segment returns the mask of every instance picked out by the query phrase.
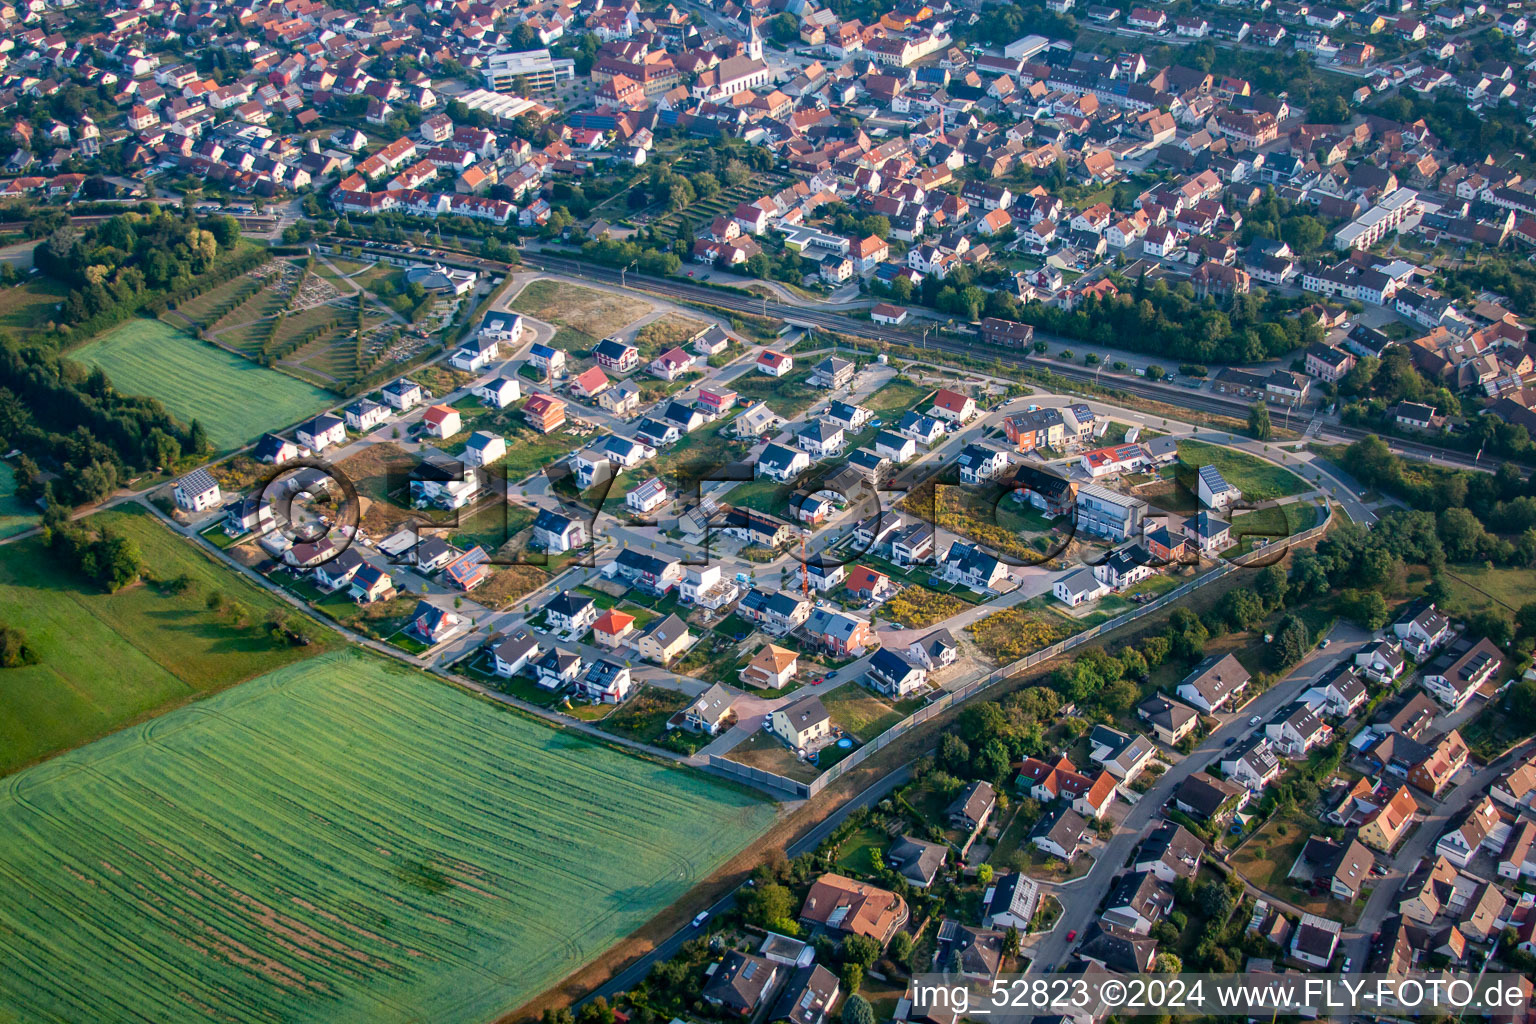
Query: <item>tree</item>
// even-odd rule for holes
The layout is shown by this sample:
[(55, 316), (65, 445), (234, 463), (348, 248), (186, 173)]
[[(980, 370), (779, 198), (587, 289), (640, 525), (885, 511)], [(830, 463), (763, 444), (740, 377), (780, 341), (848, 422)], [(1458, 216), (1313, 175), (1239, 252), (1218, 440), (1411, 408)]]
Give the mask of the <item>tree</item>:
[(857, 964), (849, 963), (843, 965), (841, 972), (841, 981), (843, 990), (849, 993), (851, 998), (861, 986), (865, 970)]
[(605, 997), (598, 996), (589, 1003), (582, 1007), (576, 1018), (576, 1024), (614, 1024), (615, 1014)]
[(1154, 964), (1154, 973), (1163, 974), (1182, 974), (1183, 966), (1179, 957), (1172, 953), (1165, 952), (1157, 954)]
[(1388, 619), (1388, 608), (1382, 595), (1375, 591), (1347, 590), (1339, 596), (1339, 613), (1365, 629), (1373, 631), (1381, 628)]
[(1005, 934), (1002, 945), (1002, 952), (1005, 957), (1018, 957), (1021, 944), (1021, 938), (1018, 928), (1014, 925), (1010, 924)]
[(36, 653), (28, 646), (25, 633), (21, 629), (0, 624), (0, 668), (12, 668), (35, 664), (38, 660)]
[(841, 1018), (842, 1024), (876, 1024), (877, 1019), (872, 1006), (867, 1000), (855, 993), (847, 997), (841, 1012)]
[(849, 934), (844, 937), (840, 946), (839, 955), (843, 964), (855, 964), (862, 968), (867, 968), (873, 965), (880, 955), (880, 944), (872, 938), (857, 934)]
[(750, 922), (765, 928), (777, 926), (782, 922), (793, 919), (793, 895), (789, 889), (784, 886), (776, 884), (767, 884), (746, 890), (743, 911)]
[(742, 185), (751, 180), (752, 174), (751, 168), (740, 160), (734, 158), (727, 161), (723, 173), (727, 185), (734, 186)]
[(941, 736), (938, 752), (939, 763), (952, 768), (956, 768), (969, 762), (970, 758), (970, 748), (956, 733), (946, 732)]
[(899, 931), (893, 937), (888, 952), (891, 959), (900, 965), (907, 966), (913, 951), (914, 943), (911, 935), (904, 931)]
[(1257, 439), (1262, 441), (1270, 438), (1272, 431), (1269, 411), (1264, 402), (1255, 402), (1250, 408), (1248, 415), (1248, 424), (1249, 432)]
[(240, 235), (240, 229), (238, 221), (232, 216), (224, 215), (212, 218), (208, 222), (208, 229), (219, 249), (230, 249), (238, 242)]
[(1311, 637), (1310, 632), (1304, 622), (1294, 614), (1289, 614), (1281, 621), (1270, 647), (1270, 660), (1275, 669), (1284, 669), (1300, 660), (1311, 646)]
[(1195, 893), (1196, 901), (1207, 918), (1215, 922), (1224, 922), (1230, 914), (1235, 901), (1232, 892), (1223, 884), (1211, 880), (1198, 886)]
[(991, 864), (984, 863), (977, 868), (976, 876), (979, 883), (983, 886), (989, 885), (992, 881), (994, 876), (994, 872)]

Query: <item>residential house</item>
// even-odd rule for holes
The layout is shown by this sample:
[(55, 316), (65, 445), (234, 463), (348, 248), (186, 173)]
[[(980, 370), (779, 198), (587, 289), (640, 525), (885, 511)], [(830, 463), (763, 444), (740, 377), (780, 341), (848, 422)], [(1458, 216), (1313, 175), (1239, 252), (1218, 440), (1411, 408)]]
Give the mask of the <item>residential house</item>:
[(568, 551), (585, 543), (587, 539), (585, 527), (581, 521), (549, 509), (541, 509), (532, 524), (531, 545), (535, 550), (556, 554)]
[(1209, 656), (1200, 663), (1181, 681), (1176, 690), (1177, 696), (1203, 713), (1210, 714), (1237, 706), (1252, 676), (1232, 654)]
[(579, 653), (551, 648), (540, 655), (531, 662), (535, 683), (542, 688), (550, 690), (559, 690), (574, 685), (581, 675), (584, 661)]
[(174, 499), (178, 508), (189, 513), (202, 512), (214, 507), (222, 500), (219, 484), (206, 469), (199, 468), (179, 479), (174, 486)]
[(425, 601), (419, 601), (407, 620), (405, 631), (418, 641), (430, 647), (434, 647), (457, 633), (465, 624), (464, 618), (451, 611), (439, 608)]
[(764, 645), (740, 673), (740, 679), (745, 685), (765, 689), (778, 689), (786, 686), (793, 681), (798, 671), (798, 656), (795, 652), (770, 643)]
[(598, 617), (599, 611), (597, 604), (592, 598), (585, 595), (564, 591), (547, 601), (542, 609), (547, 627), (553, 632), (580, 636), (593, 626)]
[(1170, 746), (1175, 746), (1196, 729), (1200, 720), (1200, 714), (1195, 708), (1162, 694), (1155, 694), (1138, 706), (1136, 715), (1148, 724), (1158, 741)]
[(683, 728), (713, 736), (718, 735), (735, 720), (734, 705), (737, 695), (717, 682), (669, 720), (668, 728)]
[(593, 640), (597, 645), (612, 649), (621, 645), (635, 630), (634, 624), (636, 620), (634, 616), (616, 609), (611, 609), (598, 617), (593, 623)]
[(1459, 710), (1486, 684), (1495, 679), (1503, 663), (1503, 654), (1489, 639), (1482, 638), (1448, 665), (1431, 668), (1420, 677), (1422, 687), (1452, 712)]
[(1292, 935), (1289, 952), (1293, 958), (1311, 967), (1326, 968), (1332, 960), (1339, 946), (1342, 928), (1340, 923), (1306, 912)]
[(626, 699), (633, 686), (631, 668), (627, 665), (618, 661), (602, 658), (590, 663), (583, 674), (573, 681), (573, 690), (575, 694), (594, 703), (617, 704)]
[(1143, 935), (1148, 934), (1154, 925), (1172, 909), (1174, 899), (1172, 889), (1163, 884), (1154, 871), (1133, 871), (1122, 874), (1105, 899), (1101, 921)]
[(1169, 886), (1181, 878), (1195, 879), (1205, 852), (1205, 845), (1184, 827), (1171, 820), (1165, 820), (1141, 841), (1131, 861), (1131, 870), (1139, 872), (1150, 872)]
[(1270, 740), (1264, 734), (1254, 733), (1221, 753), (1220, 764), (1224, 777), (1245, 786), (1251, 793), (1259, 793), (1281, 774), (1281, 763)]
[(446, 405), (437, 404), (427, 408), (423, 414), (422, 421), (426, 433), (430, 436), (442, 439), (458, 434), (462, 428), (462, 420), (458, 410)]
[(916, 691), (923, 690), (927, 684), (927, 669), (894, 649), (882, 648), (873, 655), (869, 664), (867, 675), (872, 688), (889, 697), (901, 699)]
[(887, 864), (910, 884), (918, 888), (929, 888), (946, 863), (948, 852), (946, 845), (926, 841), (902, 834), (887, 850), (885, 856)]
[(1451, 632), (1449, 620), (1437, 610), (1433, 602), (1419, 601), (1410, 606), (1391, 626), (1392, 633), (1402, 643), (1405, 650), (1417, 661), (1422, 662), (1449, 639)]
[(1197, 496), (1201, 504), (1209, 508), (1224, 509), (1243, 497), (1239, 489), (1227, 482), (1214, 464), (1208, 464), (1199, 468), (1197, 475)]
[(946, 817), (951, 827), (974, 833), (985, 826), (996, 806), (996, 795), (990, 783), (983, 781), (972, 781), (965, 786), (946, 809)]
[(909, 912), (905, 902), (897, 894), (839, 875), (830, 873), (823, 875), (812, 884), (800, 912), (800, 918), (811, 925), (872, 938), (884, 948), (896, 931), (907, 923)]
[(295, 427), (295, 435), (300, 445), (317, 453), (331, 446), (344, 443), (346, 435), (345, 421), (337, 417), (329, 414), (322, 414)]
[(1030, 833), (1029, 842), (1044, 852), (1070, 863), (1089, 841), (1087, 821), (1069, 806), (1059, 805), (1047, 810)]
[(750, 1017), (759, 1007), (781, 976), (781, 966), (766, 958), (731, 950), (726, 955), (706, 982), (701, 992), (703, 1000), (719, 1010), (735, 1016)]
[(1331, 742), (1333, 730), (1316, 712), (1303, 701), (1298, 700), (1282, 708), (1264, 727), (1266, 735), (1282, 755), (1292, 759), (1300, 759), (1313, 749)]
[(511, 678), (524, 670), (541, 652), (540, 643), (525, 629), (520, 629), (501, 640), (490, 649), (495, 673), (503, 677)]
[(1198, 773), (1188, 777), (1180, 785), (1173, 798), (1175, 807), (1199, 821), (1210, 822), (1219, 826), (1224, 824), (1247, 800), (1249, 792), (1246, 788), (1229, 781), (1215, 778), (1205, 773)]
[(1384, 803), (1371, 812), (1358, 828), (1357, 835), (1361, 842), (1379, 852), (1390, 853), (1409, 829), (1419, 809), (1408, 787), (1400, 785), (1394, 794)]
[(832, 725), (830, 715), (818, 696), (812, 695), (802, 698), (789, 705), (775, 709), (770, 716), (771, 730), (794, 751), (808, 753), (830, 739)]
[(875, 636), (868, 620), (831, 608), (814, 608), (805, 621), (804, 630), (811, 640), (837, 657), (856, 657), (862, 655), (865, 649), (875, 643)]

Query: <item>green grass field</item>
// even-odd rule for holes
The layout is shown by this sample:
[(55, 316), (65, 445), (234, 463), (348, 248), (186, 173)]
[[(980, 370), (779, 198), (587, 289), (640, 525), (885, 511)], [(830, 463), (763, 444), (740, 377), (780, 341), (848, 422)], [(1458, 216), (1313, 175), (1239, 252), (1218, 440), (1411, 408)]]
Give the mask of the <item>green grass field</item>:
[(22, 333), (43, 328), (59, 319), (58, 307), (69, 293), (69, 287), (62, 282), (39, 274), (11, 287), (0, 289), (0, 328)]
[(508, 712), (392, 663), (347, 651), (284, 669), (15, 776), (0, 799), (0, 873), (10, 894), (0, 909), (0, 1019), (345, 1022), (485, 1022), (516, 1008), (629, 933), (765, 831), (776, 815), (772, 803), (711, 777), (639, 759)]
[(22, 502), (16, 495), (15, 476), (13, 467), (7, 462), (0, 462), (0, 538), (12, 536), (37, 525), (39, 518), (37, 509)]
[(219, 449), (237, 448), (254, 440), (265, 431), (279, 429), (328, 407), (335, 400), (328, 392), (209, 345), (162, 322), (142, 319), (127, 322), (71, 354), (74, 359), (103, 369), (119, 392), (154, 396), (183, 421), (200, 420)]
[[(137, 506), (91, 516), (88, 523), (108, 525), (137, 544), (147, 565), (162, 580), (185, 575), (191, 582), (180, 595), (145, 583), (109, 595), (60, 566), (38, 538), (28, 538), (0, 548), (0, 621), (24, 631), (28, 645), (40, 655), (38, 664), (0, 671), (0, 772), (8, 772), (48, 754), (76, 746), (167, 707), (321, 652), (330, 643), (329, 634), (316, 628), (316, 641), (309, 647), (279, 647), (266, 634), (262, 623), (278, 605), (272, 597), (239, 579), (190, 547)], [(246, 609), (250, 625), (241, 629), (227, 614), (207, 609), (208, 597), (215, 592)]]
[(1208, 464), (1214, 464), (1228, 482), (1242, 491), (1244, 498), (1250, 501), (1265, 501), (1304, 493), (1312, 489), (1291, 471), (1247, 453), (1226, 447), (1193, 440), (1180, 440), (1177, 444), (1179, 460), (1191, 471), (1188, 487), (1194, 491), (1194, 471)]

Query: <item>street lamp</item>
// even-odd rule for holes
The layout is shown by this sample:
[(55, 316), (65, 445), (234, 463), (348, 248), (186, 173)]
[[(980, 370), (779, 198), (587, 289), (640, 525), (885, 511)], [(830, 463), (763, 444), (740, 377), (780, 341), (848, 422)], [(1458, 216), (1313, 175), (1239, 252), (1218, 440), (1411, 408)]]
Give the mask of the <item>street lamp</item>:
[(626, 286), (625, 285), (627, 270), (635, 266), (638, 261), (638, 257), (636, 260), (632, 260), (631, 263), (621, 269), (621, 288)]

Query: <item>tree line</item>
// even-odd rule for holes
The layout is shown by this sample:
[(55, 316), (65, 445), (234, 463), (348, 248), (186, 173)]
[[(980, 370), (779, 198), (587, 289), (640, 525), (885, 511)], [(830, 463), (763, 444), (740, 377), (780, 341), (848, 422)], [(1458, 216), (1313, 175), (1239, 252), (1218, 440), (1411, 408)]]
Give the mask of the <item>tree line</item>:
[(1111, 274), (1119, 293), (1102, 298), (1090, 294), (1074, 311), (1033, 301), (1020, 306), (1016, 316), (1006, 317), (1033, 325), (1038, 329), (1088, 343), (1117, 347), (1199, 362), (1247, 363), (1276, 358), (1323, 340), (1324, 332), (1312, 314), (1292, 315), (1297, 301), (1274, 293), (1251, 292), (1219, 302), (1212, 297), (1198, 298), (1189, 281), (1171, 287), (1162, 280), (1149, 285), (1144, 277), (1133, 283)]

